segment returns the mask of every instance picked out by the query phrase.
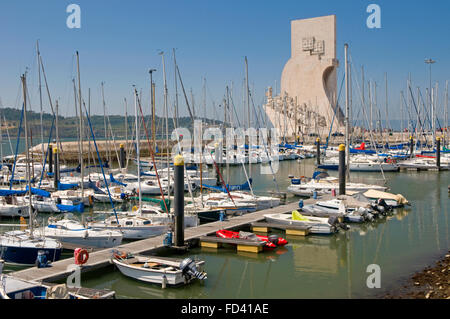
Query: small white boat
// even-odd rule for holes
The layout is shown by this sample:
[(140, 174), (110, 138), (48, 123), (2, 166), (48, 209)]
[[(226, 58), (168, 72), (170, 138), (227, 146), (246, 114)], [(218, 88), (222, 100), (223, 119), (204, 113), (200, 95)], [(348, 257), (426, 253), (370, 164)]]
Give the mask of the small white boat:
[(294, 211), (291, 213), (284, 213), (268, 214), (264, 215), (265, 219), (270, 223), (278, 223), (284, 225), (294, 225), (310, 227), (310, 232), (313, 234), (330, 234), (334, 233), (338, 231), (337, 225), (338, 221), (337, 218), (332, 217), (328, 218), (308, 216), (302, 216), (298, 211)]
[(194, 261), (189, 258), (183, 259), (179, 259), (163, 257), (132, 256), (122, 255), (115, 253), (112, 259), (113, 262), (122, 274), (137, 280), (151, 283), (160, 284), (164, 288), (168, 285), (175, 286), (189, 283), (195, 279), (203, 280), (207, 279), (207, 275), (205, 272), (198, 270), (204, 263), (204, 261)]

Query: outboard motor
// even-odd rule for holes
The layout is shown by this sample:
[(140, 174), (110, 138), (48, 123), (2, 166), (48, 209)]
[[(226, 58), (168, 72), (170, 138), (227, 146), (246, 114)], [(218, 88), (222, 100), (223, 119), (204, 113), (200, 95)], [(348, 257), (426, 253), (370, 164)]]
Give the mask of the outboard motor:
[(380, 206), (384, 207), (385, 211), (389, 211), (393, 208), (391, 206), (387, 205), (387, 204), (384, 199), (378, 199), (377, 202), (378, 206)]
[(330, 225), (334, 225), (338, 223), (338, 218), (335, 216), (330, 216), (328, 220), (328, 222)]
[(277, 235), (270, 235), (269, 237), (268, 235), (268, 240), (275, 245), (278, 246), (278, 242), (279, 240)]
[(180, 266), (179, 266), (183, 273), (188, 275), (192, 277), (199, 278), (197, 279), (202, 280), (207, 279), (207, 275), (206, 272), (201, 272), (197, 270), (196, 263), (190, 258), (186, 258), (181, 261)]

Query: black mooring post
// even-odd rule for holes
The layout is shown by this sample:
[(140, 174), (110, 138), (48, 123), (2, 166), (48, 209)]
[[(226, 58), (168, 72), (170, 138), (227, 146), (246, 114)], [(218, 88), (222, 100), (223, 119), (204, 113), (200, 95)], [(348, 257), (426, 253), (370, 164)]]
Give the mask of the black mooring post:
[(339, 152), (339, 195), (345, 195), (346, 190), (345, 192), (346, 180), (345, 182), (346, 174), (345, 155), (345, 146), (344, 144), (340, 144), (338, 148)]
[(56, 146), (53, 150), (54, 158), (54, 187), (57, 191), (58, 187), (59, 175), (58, 154), (58, 150)]
[(317, 161), (317, 165), (320, 165), (320, 138), (317, 138), (316, 141), (316, 153)]
[(413, 156), (414, 142), (413, 136), (410, 136), (410, 158), (414, 157)]
[(439, 171), (441, 165), (440, 164), (440, 139), (438, 136), (436, 139), (436, 165)]
[(174, 242), (176, 246), (180, 247), (184, 246), (184, 158), (180, 155), (176, 155), (174, 161), (174, 205), (175, 227)]
[(120, 168), (125, 168), (125, 153), (124, 144), (120, 144)]
[(53, 152), (52, 154), (53, 149), (52, 145), (49, 145), (48, 150), (48, 172), (52, 173), (53, 171)]

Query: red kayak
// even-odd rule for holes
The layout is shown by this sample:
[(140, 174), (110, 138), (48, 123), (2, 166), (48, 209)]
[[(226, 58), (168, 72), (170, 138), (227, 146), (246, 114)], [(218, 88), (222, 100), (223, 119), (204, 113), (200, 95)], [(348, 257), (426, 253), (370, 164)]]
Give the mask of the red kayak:
[(279, 246), (283, 246), (288, 243), (286, 239), (279, 237), (275, 235), (265, 236), (257, 235), (253, 233), (245, 232), (237, 232), (226, 230), (220, 230), (215, 233), (217, 237), (225, 238), (248, 239), (254, 239), (266, 242), (265, 243), (264, 249), (273, 249)]

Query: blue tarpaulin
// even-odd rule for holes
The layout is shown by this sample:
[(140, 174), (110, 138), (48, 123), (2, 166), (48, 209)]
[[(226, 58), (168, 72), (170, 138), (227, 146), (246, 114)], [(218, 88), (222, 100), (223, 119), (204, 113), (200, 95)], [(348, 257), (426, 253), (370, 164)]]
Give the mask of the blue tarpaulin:
[(81, 203), (77, 205), (68, 205), (56, 204), (57, 208), (62, 212), (76, 212), (83, 213), (84, 211), (84, 205), (85, 204)]
[[(26, 195), (28, 192), (28, 187), (27, 185), (26, 190), (14, 190), (0, 189), (0, 196), (13, 196), (11, 195), (17, 196)], [(31, 187), (31, 193), (37, 195), (45, 197), (50, 197), (50, 193), (44, 190), (39, 189)]]
[[(51, 195), (50, 193), (44, 190), (43, 190), (36, 188), (31, 187), (31, 192), (32, 194), (44, 197), (48, 197), (48, 199)], [(26, 192), (28, 192), (28, 184), (26, 187)]]
[(65, 184), (58, 182), (58, 190), (66, 190), (76, 188), (78, 187), (78, 184), (76, 183), (69, 183)]
[(19, 195), (24, 195), (28, 192), (26, 191), (12, 190), (4, 189), (0, 189), (0, 196), (4, 196)]
[[(226, 188), (224, 187), (214, 186), (202, 184), (202, 187), (215, 190), (222, 192), (227, 192), (227, 188), (229, 192), (230, 191), (233, 191), (250, 190), (250, 185), (247, 181), (246, 183), (238, 185), (225, 185), (227, 186)], [(252, 179), (250, 177), (250, 183), (252, 183)]]

